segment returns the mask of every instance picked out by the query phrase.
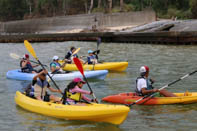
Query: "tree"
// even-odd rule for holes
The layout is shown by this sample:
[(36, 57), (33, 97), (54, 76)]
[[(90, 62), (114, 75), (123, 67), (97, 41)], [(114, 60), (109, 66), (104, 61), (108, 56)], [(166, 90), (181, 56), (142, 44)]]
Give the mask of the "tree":
[(22, 19), (24, 15), (27, 11), (27, 6), (25, 5), (27, 5), (25, 0), (1, 0), (0, 3), (0, 18), (2, 21), (17, 20)]
[(120, 0), (120, 11), (123, 11), (124, 0)]
[(89, 15), (91, 12), (93, 7), (94, 1), (95, 0), (91, 0), (90, 7), (88, 13)]

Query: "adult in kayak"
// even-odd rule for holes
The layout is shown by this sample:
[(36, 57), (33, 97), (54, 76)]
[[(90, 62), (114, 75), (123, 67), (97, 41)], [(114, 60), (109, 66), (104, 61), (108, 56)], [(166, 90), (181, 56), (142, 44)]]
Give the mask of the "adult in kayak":
[(52, 60), (53, 58), (53, 62), (50, 63), (50, 69), (52, 74), (56, 74), (65, 73), (61, 68), (65, 66), (66, 62), (66, 60), (62, 65), (57, 61), (59, 61), (59, 57), (57, 56), (53, 56)]
[(47, 93), (47, 89), (48, 89), (52, 92), (57, 92), (61, 93), (61, 91), (56, 89), (52, 88), (46, 79), (47, 70), (45, 70), (41, 69), (37, 75), (35, 75), (30, 86), (26, 89), (26, 95), (30, 96), (30, 97), (40, 100), (47, 101), (47, 102), (51, 100), (56, 101), (60, 101), (60, 99), (59, 98), (54, 96), (55, 95), (49, 95), (51, 94)]
[(74, 80), (68, 84), (64, 91), (63, 98), (63, 99), (62, 103), (65, 104), (78, 104), (76, 105), (83, 104), (81, 103), (83, 99), (86, 102), (93, 102), (94, 100), (95, 99), (91, 99), (85, 96), (85, 94), (90, 95), (93, 93), (89, 91), (87, 91), (82, 89), (83, 85), (87, 82), (85, 82), (80, 78), (74, 78), (76, 79), (72, 79)]
[(27, 54), (25, 54), (20, 62), (21, 71), (27, 73), (35, 73), (38, 71), (32, 68), (34, 68), (38, 66), (39, 66), (39, 64), (33, 65), (31, 63), (29, 59), (29, 55)]
[(94, 55), (92, 50), (88, 50), (88, 55), (90, 56), (87, 57), (87, 61), (84, 63), (93, 64), (97, 64), (98, 62), (95, 55)]
[(160, 95), (167, 97), (176, 97), (176, 95), (163, 89), (164, 90), (160, 90), (153, 88), (152, 84), (154, 83), (154, 80), (148, 78), (149, 74), (149, 67), (147, 66), (142, 66), (140, 69), (140, 77), (137, 78), (136, 83), (136, 91), (137, 95), (141, 96), (148, 95), (153, 93), (158, 92), (158, 94), (156, 93), (157, 96), (161, 96)]

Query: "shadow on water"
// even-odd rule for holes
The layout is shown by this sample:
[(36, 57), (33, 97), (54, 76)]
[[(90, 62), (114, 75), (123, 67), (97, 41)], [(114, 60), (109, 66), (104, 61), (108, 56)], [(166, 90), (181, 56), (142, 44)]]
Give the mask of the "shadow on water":
[(64, 131), (69, 130), (76, 130), (85, 131), (90, 130), (101, 131), (99, 130), (107, 131), (111, 130), (116, 131), (121, 131), (121, 129), (116, 125), (105, 123), (91, 122), (87, 121), (75, 120), (66, 120), (58, 119), (46, 116), (41, 115), (27, 111), (23, 109), (18, 106), (16, 106), (16, 113), (19, 117), (21, 121), (19, 125), (24, 126), (28, 128), (28, 130), (37, 130), (41, 131), (46, 130), (56, 130), (58, 127), (58, 131), (59, 130), (63, 129)]
[(9, 92), (14, 93), (17, 91), (19, 91), (23, 92), (25, 87), (27, 87), (27, 85), (31, 82), (29, 81), (23, 81), (13, 80), (7, 79), (6, 81), (6, 85), (9, 91)]

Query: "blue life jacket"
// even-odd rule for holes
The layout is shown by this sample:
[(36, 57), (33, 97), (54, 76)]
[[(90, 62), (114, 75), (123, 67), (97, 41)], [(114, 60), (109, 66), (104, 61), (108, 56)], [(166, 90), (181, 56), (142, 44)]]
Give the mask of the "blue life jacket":
[(95, 59), (97, 58), (93, 55), (92, 56), (88, 56), (87, 58), (88, 64), (92, 64), (94, 63), (90, 60)]
[(22, 65), (23, 59), (20, 63), (21, 71), (23, 72), (30, 73), (34, 70), (31, 64), (27, 63), (25, 67), (22, 68)]
[(145, 89), (150, 90), (154, 89), (153, 88), (152, 83), (151, 85), (150, 79), (146, 79), (145, 78), (141, 76), (142, 77), (138, 77), (136, 80), (136, 87), (135, 92), (140, 96), (144, 96), (144, 95), (141, 90), (140, 92), (137, 87), (138, 80), (140, 79), (144, 79), (146, 80), (147, 88)]
[[(52, 64), (56, 64), (54, 65), (61, 67), (61, 64), (57, 62), (51, 62), (50, 65), (51, 68)], [(53, 72), (58, 72), (58, 69), (57, 69)]]

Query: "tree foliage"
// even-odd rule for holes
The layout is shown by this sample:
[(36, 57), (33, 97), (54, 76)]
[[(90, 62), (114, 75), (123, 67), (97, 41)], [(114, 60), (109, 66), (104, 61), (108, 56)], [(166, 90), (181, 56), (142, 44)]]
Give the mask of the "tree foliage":
[[(67, 15), (80, 14), (96, 12), (101, 12), (108, 13), (119, 12), (136, 11), (140, 11), (148, 7), (153, 9), (159, 17), (169, 18), (173, 16), (175, 17), (175, 16), (182, 19), (183, 18), (197, 18), (197, 0), (0, 0), (0, 20), (3, 21), (15, 20), (27, 18), (41, 17), (45, 17), (61, 15)], [(29, 17), (24, 17), (27, 16)]]

